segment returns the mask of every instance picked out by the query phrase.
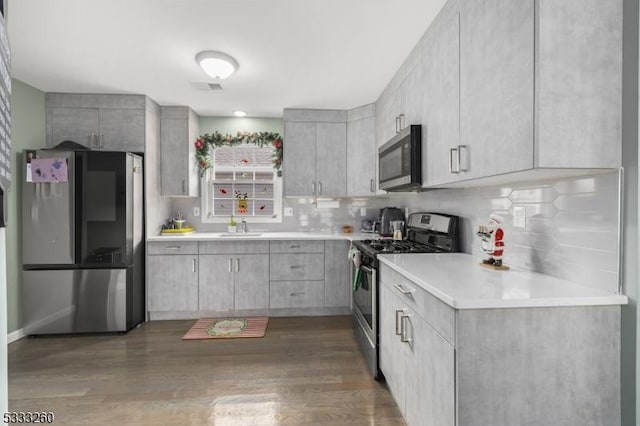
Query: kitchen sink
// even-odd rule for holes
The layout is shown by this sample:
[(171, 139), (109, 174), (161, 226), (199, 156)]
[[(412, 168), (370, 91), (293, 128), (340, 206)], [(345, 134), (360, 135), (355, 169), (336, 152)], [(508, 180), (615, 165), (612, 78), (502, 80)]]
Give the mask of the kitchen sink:
[(244, 233), (240, 232), (232, 233), (226, 232), (228, 233), (221, 233), (220, 236), (223, 237), (237, 237), (235, 238), (242, 237), (253, 237), (262, 235), (262, 233), (256, 233), (248, 232)]

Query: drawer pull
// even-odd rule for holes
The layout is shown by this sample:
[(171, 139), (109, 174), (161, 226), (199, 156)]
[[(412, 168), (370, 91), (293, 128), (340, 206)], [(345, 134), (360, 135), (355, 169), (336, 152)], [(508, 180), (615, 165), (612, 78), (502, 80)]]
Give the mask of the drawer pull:
[(401, 326), (402, 330), (401, 339), (402, 342), (412, 344), (412, 340), (411, 338), (407, 336), (407, 328), (409, 327), (405, 327), (406, 322), (405, 321), (410, 317), (407, 315), (403, 315), (401, 318)]
[(169, 250), (178, 250), (182, 247), (178, 245), (179, 246), (167, 246), (166, 249)]
[(297, 248), (301, 248), (301, 245), (290, 245), (291, 250), (292, 249)]
[(289, 294), (293, 297), (297, 296), (301, 296), (305, 294), (304, 292), (294, 292)]
[(399, 314), (401, 317), (403, 313), (404, 315), (404, 311), (401, 309), (394, 311), (396, 312), (395, 316), (396, 320), (395, 328), (396, 328), (395, 332), (397, 336), (398, 335), (402, 336), (403, 331), (402, 330), (402, 324), (400, 319), (399, 321)]
[(304, 265), (291, 265), (290, 268), (293, 269), (299, 269), (304, 268)]
[(394, 287), (404, 295), (410, 295), (414, 292), (410, 290), (406, 290), (402, 284), (395, 284)]

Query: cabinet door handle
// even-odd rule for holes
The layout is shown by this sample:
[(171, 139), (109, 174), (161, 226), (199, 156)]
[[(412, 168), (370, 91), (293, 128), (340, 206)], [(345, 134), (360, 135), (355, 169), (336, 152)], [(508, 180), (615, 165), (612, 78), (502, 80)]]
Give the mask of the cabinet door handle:
[(405, 312), (401, 309), (395, 311), (395, 320), (396, 318), (395, 331), (396, 335), (402, 335), (402, 333), (403, 333), (401, 320), (399, 320), (399, 315), (405, 314), (403, 313)]
[(404, 114), (400, 114), (398, 118), (399, 118), (399, 131), (401, 131), (404, 129), (405, 125), (405, 116)]
[(197, 271), (197, 263), (196, 265), (197, 260), (194, 258), (192, 261), (193, 272), (196, 273)]
[(314, 180), (312, 183), (312, 195), (316, 195), (316, 184)]
[(228, 272), (231, 273), (232, 271), (232, 258), (229, 258), (228, 268)]
[[(469, 150), (467, 145), (457, 145), (458, 159), (458, 170), (465, 172), (469, 170), (470, 165)], [(463, 153), (465, 154), (463, 157)]]
[(394, 287), (404, 295), (410, 295), (414, 292), (413, 291), (405, 289), (403, 285), (401, 284), (395, 284)]
[(293, 297), (297, 296), (301, 296), (305, 294), (304, 292), (294, 292), (289, 294)]
[(322, 195), (322, 182), (320, 181), (318, 181), (318, 195)]
[(104, 146), (103, 142), (104, 138), (104, 135), (101, 133), (99, 136), (99, 147), (101, 150)]
[[(449, 172), (453, 174), (456, 174), (460, 172), (459, 167), (459, 157), (458, 148), (451, 148), (449, 151), (450, 158), (449, 159)], [(455, 162), (454, 160), (455, 157)]]
[(182, 179), (181, 183), (182, 189), (182, 190), (183, 195), (186, 191), (185, 179)]
[(397, 116), (395, 118), (395, 128), (396, 134), (399, 133), (399, 118), (401, 117)]
[(372, 179), (370, 181), (370, 190), (373, 194), (375, 191), (375, 181), (376, 180)]
[(408, 327), (405, 327), (406, 322), (404, 321), (409, 319), (409, 315), (403, 315), (401, 318), (401, 326), (402, 332), (401, 337), (401, 341), (407, 343), (411, 344), (413, 339), (407, 336), (407, 331)]
[(239, 258), (234, 259), (236, 260), (236, 272), (240, 272), (240, 268), (239, 264), (240, 266)]

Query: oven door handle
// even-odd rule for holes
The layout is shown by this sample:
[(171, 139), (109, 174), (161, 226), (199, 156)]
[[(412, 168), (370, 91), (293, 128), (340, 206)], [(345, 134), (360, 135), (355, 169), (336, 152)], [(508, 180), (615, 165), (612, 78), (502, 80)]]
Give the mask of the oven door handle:
[(366, 272), (372, 274), (374, 273), (373, 269), (365, 265), (361, 265), (360, 268)]

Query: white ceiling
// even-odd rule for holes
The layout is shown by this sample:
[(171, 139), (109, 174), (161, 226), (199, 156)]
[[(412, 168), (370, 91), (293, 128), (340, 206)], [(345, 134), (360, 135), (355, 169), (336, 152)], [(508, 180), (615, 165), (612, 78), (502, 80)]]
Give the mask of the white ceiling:
[[(284, 108), (328, 108), (347, 109), (374, 101), (447, 0), (54, 0), (8, 0), (7, 19), (12, 55), (12, 76), (46, 92), (115, 93), (144, 93), (162, 105), (188, 105), (202, 116), (230, 116), (232, 110), (241, 109), (256, 117), (280, 117)], [(224, 91), (205, 91), (197, 89), (192, 83), (211, 81), (195, 62), (195, 54), (202, 50), (218, 50), (233, 56), (241, 64), (238, 72), (222, 82)]]

